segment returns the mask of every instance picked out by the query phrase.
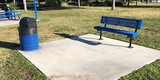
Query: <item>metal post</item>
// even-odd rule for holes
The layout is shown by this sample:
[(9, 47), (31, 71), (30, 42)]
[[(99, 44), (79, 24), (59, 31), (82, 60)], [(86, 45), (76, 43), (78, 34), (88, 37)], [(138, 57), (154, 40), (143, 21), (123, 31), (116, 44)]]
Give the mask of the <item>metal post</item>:
[(130, 45), (132, 44), (132, 36), (130, 36), (130, 39), (129, 48), (134, 48)]
[(35, 18), (37, 22), (38, 20), (38, 15), (36, 5), (36, 0), (34, 0), (34, 8)]
[(100, 30), (100, 39), (98, 40), (103, 40), (102, 37), (102, 30)]

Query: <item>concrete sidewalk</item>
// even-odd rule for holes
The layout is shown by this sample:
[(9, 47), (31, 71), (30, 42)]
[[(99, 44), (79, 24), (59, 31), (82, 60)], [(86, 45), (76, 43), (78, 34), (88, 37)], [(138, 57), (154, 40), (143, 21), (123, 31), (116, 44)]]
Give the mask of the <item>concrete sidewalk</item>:
[(0, 19), (0, 26), (4, 26), (16, 24), (19, 24), (19, 20), (8, 20), (7, 18), (5, 19)]
[(128, 44), (128, 43), (112, 39), (107, 38), (103, 38), (103, 40), (98, 40), (100, 36), (89, 34), (83, 36), (65, 39), (49, 42), (42, 43), (39, 45), (41, 45), (40, 49), (33, 51), (27, 52), (19, 50), (20, 53), (24, 56), (31, 62), (41, 71), (52, 80), (115, 80), (132, 72), (133, 71), (138, 69), (145, 65), (150, 63), (156, 60), (156, 59), (160, 59), (160, 51), (140, 46), (132, 44), (134, 48), (131, 49), (127, 48)]

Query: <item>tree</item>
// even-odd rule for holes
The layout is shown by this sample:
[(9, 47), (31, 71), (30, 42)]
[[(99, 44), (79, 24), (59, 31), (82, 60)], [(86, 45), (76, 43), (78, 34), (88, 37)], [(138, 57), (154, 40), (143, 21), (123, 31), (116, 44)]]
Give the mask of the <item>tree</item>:
[(128, 2), (127, 6), (131, 5), (130, 4), (130, 0), (128, 0)]
[(17, 3), (15, 2), (17, 1), (13, 0), (14, 4)]
[(112, 6), (111, 10), (115, 10), (115, 0), (112, 0)]
[(78, 0), (78, 7), (80, 7), (80, 0)]
[(23, 0), (24, 11), (27, 11), (27, 7), (26, 0)]
[(146, 0), (146, 4), (148, 4), (148, 0)]
[(49, 6), (61, 6), (61, 5), (63, 1), (64, 0), (46, 0), (46, 4)]
[(138, 4), (138, 0), (136, 0), (136, 7)]

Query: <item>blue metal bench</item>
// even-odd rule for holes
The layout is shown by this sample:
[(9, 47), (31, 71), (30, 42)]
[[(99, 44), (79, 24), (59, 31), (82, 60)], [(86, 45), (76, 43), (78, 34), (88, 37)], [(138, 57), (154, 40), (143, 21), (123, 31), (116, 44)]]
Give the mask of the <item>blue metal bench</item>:
[[(116, 17), (102, 16), (101, 21), (102, 24), (104, 24), (104, 26), (95, 26), (94, 29), (95, 29), (99, 31), (100, 31), (100, 40), (102, 40), (102, 31), (105, 31), (119, 34), (126, 35), (127, 37), (131, 37), (130, 38), (129, 48), (132, 48), (131, 43), (132, 45), (132, 39), (133, 37), (137, 37), (138, 35), (137, 29), (138, 31), (138, 29), (142, 29), (142, 28), (144, 21), (143, 20), (135, 19), (121, 18)], [(123, 30), (112, 28), (107, 27), (107, 25), (121, 26), (124, 27), (136, 29), (133, 31), (135, 32), (131, 31)]]
[(0, 12), (0, 19), (6, 18), (10, 19), (14, 19), (12, 18), (16, 19), (17, 16), (19, 21), (21, 14), (17, 14), (15, 13), (19, 11), (15, 10), (11, 10), (13, 11), (8, 11)]

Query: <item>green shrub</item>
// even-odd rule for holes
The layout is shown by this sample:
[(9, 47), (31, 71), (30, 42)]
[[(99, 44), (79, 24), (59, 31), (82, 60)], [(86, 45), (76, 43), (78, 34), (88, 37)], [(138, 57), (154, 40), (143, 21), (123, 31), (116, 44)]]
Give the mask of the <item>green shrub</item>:
[(52, 6), (61, 6), (62, 2), (62, 0), (46, 0), (46, 5), (51, 7)]
[(9, 3), (8, 5), (13, 9), (18, 9), (17, 4)]
[[(78, 2), (74, 1), (70, 1), (69, 0), (68, 5), (78, 6)], [(88, 6), (88, 3), (86, 2), (80, 2), (80, 5), (83, 6)]]
[(0, 3), (4, 3), (6, 1), (4, 0), (0, 0)]
[[(6, 0), (6, 3), (10, 3), (14, 1), (12, 0)], [(5, 0), (0, 0), (0, 3), (5, 3)]]
[(4, 7), (3, 6), (2, 2), (1, 4), (0, 2), (0, 8)]
[(86, 2), (81, 2), (80, 5), (83, 6), (87, 6), (90, 5)]
[(93, 2), (88, 5), (92, 6), (107, 6), (105, 2)]
[[(123, 2), (117, 2), (116, 0), (115, 5), (116, 6), (123, 6)], [(106, 5), (108, 6), (112, 6), (112, 1), (105, 1)]]
[[(9, 3), (6, 4), (9, 5), (10, 8), (13, 9), (18, 9), (17, 4)], [(4, 5), (6, 5), (4, 3), (0, 3), (0, 8), (4, 9)]]
[(92, 3), (97, 1), (96, 0), (87, 0), (88, 3)]

